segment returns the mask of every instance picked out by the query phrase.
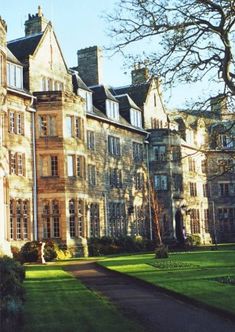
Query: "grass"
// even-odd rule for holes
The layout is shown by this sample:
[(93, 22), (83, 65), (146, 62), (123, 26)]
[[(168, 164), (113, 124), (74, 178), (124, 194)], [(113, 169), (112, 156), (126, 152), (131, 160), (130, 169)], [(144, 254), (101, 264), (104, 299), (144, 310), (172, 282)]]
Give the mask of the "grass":
[(22, 332), (35, 332), (40, 331), (55, 332), (81, 332), (100, 331), (104, 332), (109, 331), (115, 332), (128, 331), (135, 331), (139, 332), (143, 331), (138, 325), (122, 316), (108, 301), (97, 294), (90, 291), (76, 279), (62, 269), (61, 263), (46, 266), (38, 265), (31, 265), (27, 266), (26, 275), (26, 279), (24, 283), (26, 291), (25, 314), (24, 312), (25, 322)]
[(234, 247), (219, 247), (219, 250), (213, 251), (200, 251), (176, 253), (171, 253), (168, 259), (155, 259), (153, 254), (149, 254), (133, 255), (108, 258), (99, 262), (102, 265), (109, 268), (144, 280), (150, 283), (173, 291), (187, 296), (217, 308), (222, 309), (235, 315), (235, 284), (229, 281), (235, 279), (235, 252)]

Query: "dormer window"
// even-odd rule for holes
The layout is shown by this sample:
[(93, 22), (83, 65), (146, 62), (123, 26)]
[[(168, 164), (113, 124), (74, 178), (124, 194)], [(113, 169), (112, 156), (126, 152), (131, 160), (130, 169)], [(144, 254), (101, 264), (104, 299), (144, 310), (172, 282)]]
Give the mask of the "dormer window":
[(140, 111), (133, 109), (131, 109), (130, 112), (130, 120), (132, 125), (136, 127), (142, 128), (142, 113)]
[(82, 90), (84, 89), (79, 89), (78, 92), (79, 96), (81, 96), (85, 101), (85, 111), (88, 112), (92, 112), (93, 108), (92, 101), (92, 93), (88, 91)]
[(119, 107), (118, 103), (109, 99), (106, 99), (106, 113), (107, 117), (115, 120), (119, 120)]
[(7, 66), (7, 83), (9, 87), (17, 88), (19, 89), (23, 89), (23, 70), (22, 66), (17, 65), (13, 63), (9, 63), (8, 61)]

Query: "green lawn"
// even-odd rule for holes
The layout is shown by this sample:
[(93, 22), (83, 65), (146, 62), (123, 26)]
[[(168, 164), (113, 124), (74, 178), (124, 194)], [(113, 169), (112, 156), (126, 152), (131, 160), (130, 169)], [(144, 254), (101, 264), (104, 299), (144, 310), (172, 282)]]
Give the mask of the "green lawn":
[(227, 280), (226, 278), (235, 279), (235, 252), (234, 247), (222, 247), (217, 251), (202, 251), (175, 253), (171, 253), (168, 259), (155, 259), (153, 254), (148, 254), (124, 256), (108, 258), (98, 262), (104, 266), (117, 271), (128, 274), (144, 280), (150, 283), (166, 288), (211, 305), (235, 314), (235, 284), (221, 283), (221, 278)]
[(40, 332), (44, 331), (51, 332), (81, 332), (110, 331), (114, 332), (133, 331), (141, 332), (142, 330), (138, 325), (126, 319), (111, 305), (103, 298), (85, 288), (79, 281), (64, 271), (62, 269), (61, 263), (57, 264), (43, 266), (41, 265), (31, 265), (27, 266), (26, 275), (26, 279), (24, 283), (26, 289), (25, 318), (25, 324), (22, 332)]

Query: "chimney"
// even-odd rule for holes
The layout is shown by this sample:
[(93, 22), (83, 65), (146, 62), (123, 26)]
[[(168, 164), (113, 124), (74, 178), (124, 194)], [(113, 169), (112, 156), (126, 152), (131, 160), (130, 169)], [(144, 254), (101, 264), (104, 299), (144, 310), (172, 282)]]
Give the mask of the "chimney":
[(140, 63), (139, 63), (135, 66), (134, 71), (133, 69), (131, 73), (132, 79), (132, 83), (133, 85), (138, 84), (145, 83), (149, 78), (149, 72), (147, 68), (145, 67), (141, 67)]
[(103, 83), (103, 72), (102, 67), (103, 59), (102, 50), (96, 46), (92, 46), (94, 47), (85, 48), (85, 49), (78, 50), (77, 54), (78, 58), (78, 71), (80, 76), (87, 86), (98, 85), (102, 83)]
[(34, 15), (29, 14), (28, 16), (28, 20), (25, 23), (25, 36), (29, 36), (32, 35), (37, 34), (44, 31), (48, 23), (48, 20), (44, 18), (42, 11), (40, 6), (38, 6), (38, 13), (37, 13)]
[(219, 115), (222, 115), (224, 113), (228, 113), (227, 97), (224, 95), (219, 95), (215, 97), (213, 97), (210, 99), (211, 111)]
[(7, 27), (6, 23), (1, 17), (0, 15), (0, 46), (2, 47), (6, 47), (6, 39)]
[(0, 67), (1, 65), (0, 72), (0, 91), (1, 89), (0, 98), (0, 109), (1, 109), (5, 95), (2, 90), (1, 88), (3, 87), (5, 88), (7, 84), (6, 72), (6, 68), (7, 50), (6, 36), (7, 30), (7, 26), (5, 21), (0, 17)]

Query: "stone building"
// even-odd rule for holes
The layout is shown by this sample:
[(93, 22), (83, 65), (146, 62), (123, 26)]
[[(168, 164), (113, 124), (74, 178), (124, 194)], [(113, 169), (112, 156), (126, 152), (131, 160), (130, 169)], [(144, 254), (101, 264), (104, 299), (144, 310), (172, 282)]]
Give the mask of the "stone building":
[(95, 46), (77, 51), (78, 63), (73, 69), (67, 67), (52, 25), (43, 15), (40, 6), (36, 15), (30, 15), (25, 23), (25, 36), (6, 43), (6, 23), (0, 20), (0, 84), (0, 146), (0, 208), (4, 213), (1, 223), (0, 243), (6, 253), (11, 246), (21, 246), (25, 241), (53, 239), (75, 249), (85, 240), (92, 237), (138, 235), (148, 238), (154, 237), (150, 210), (149, 189), (152, 180), (161, 207), (160, 218), (163, 236), (168, 241), (182, 241), (183, 233), (198, 235), (203, 243), (214, 241), (231, 241), (235, 236), (234, 148), (234, 113), (228, 112), (224, 102), (213, 102), (213, 110), (195, 114), (186, 111), (168, 112), (163, 103), (160, 80), (149, 75), (148, 70), (137, 65), (132, 72), (132, 81), (130, 85), (121, 87), (111, 87), (103, 84), (102, 51)]

